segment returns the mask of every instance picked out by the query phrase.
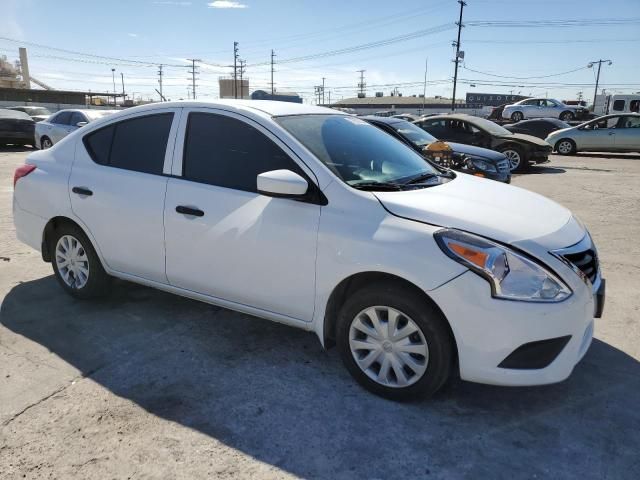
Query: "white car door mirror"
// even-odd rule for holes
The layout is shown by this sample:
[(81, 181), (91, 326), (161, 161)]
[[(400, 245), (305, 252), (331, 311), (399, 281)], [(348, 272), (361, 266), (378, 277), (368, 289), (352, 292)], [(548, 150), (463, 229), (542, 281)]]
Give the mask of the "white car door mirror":
[(78, 122), (77, 122), (75, 126), (78, 127), (82, 127), (86, 125), (87, 125), (88, 122), (82, 121)]
[(280, 170), (275, 170), (262, 173), (257, 176), (257, 188), (258, 192), (264, 195), (276, 197), (298, 197), (307, 193), (308, 187), (308, 182), (301, 176), (289, 170), (284, 169)]

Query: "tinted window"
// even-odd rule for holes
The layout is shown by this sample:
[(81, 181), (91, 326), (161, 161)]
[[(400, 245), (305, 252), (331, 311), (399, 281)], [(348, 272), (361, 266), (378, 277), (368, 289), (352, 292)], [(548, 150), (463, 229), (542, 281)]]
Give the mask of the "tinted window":
[(219, 115), (198, 112), (189, 114), (184, 150), (183, 171), (184, 178), (195, 181), (223, 187), (252, 192), (257, 192), (257, 175), (271, 170), (286, 169), (304, 175), (295, 162), (273, 142), (263, 134), (243, 121)]
[(158, 174), (162, 173), (167, 143), (173, 117), (173, 113), (164, 113), (121, 121), (98, 130), (84, 137), (83, 141), (91, 157), (96, 163), (145, 173)]
[(633, 112), (640, 112), (640, 100), (631, 100), (630, 105), (630, 111)]
[(51, 123), (59, 124), (68, 125), (71, 117), (71, 112), (59, 112), (51, 121)]
[(622, 111), (624, 110), (625, 102), (624, 100), (615, 100), (613, 104), (613, 110), (616, 111)]
[(73, 112), (71, 116), (70, 123), (71, 125), (76, 126), (78, 122), (87, 122), (87, 121), (86, 117), (82, 114), (78, 112)]
[(637, 117), (623, 117), (621, 122), (618, 128), (640, 128), (640, 116), (635, 116)]

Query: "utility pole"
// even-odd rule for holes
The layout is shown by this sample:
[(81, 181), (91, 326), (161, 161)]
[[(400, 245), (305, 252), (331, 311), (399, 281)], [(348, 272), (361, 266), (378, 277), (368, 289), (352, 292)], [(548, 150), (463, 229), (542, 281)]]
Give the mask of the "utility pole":
[(271, 51), (271, 94), (273, 97), (274, 93), (274, 57), (276, 56), (273, 49)]
[(234, 94), (234, 98), (237, 99), (238, 98), (237, 93), (237, 71), (238, 49), (238, 42), (234, 42), (234, 67), (233, 65), (234, 71), (233, 75), (234, 83), (234, 89), (233, 87)]
[(240, 66), (240, 98), (244, 100), (244, 93), (243, 78), (246, 62), (245, 60), (239, 60)]
[(322, 103), (324, 106), (325, 102), (325, 77), (322, 77)]
[(607, 59), (608, 60), (604, 60), (600, 59), (601, 60), (590, 62), (588, 65), (589, 68), (592, 68), (597, 62), (598, 66), (595, 88), (594, 93), (593, 107), (595, 113), (596, 103), (596, 99), (601, 69), (602, 63), (607, 63), (609, 66), (612, 65), (612, 61)]
[(428, 56), (425, 61), (425, 71), (424, 80), (423, 95), (422, 110), (422, 114), (424, 114), (426, 97), (427, 74), (428, 66)]
[(196, 62), (202, 61), (199, 59), (187, 59), (192, 62), (192, 69), (187, 73), (191, 73), (192, 85), (192, 97), (195, 101), (196, 97), (196, 74), (198, 73), (196, 65)]
[(159, 86), (159, 90), (158, 92), (162, 101), (164, 101), (164, 97), (162, 91), (163, 86), (162, 82), (163, 72), (163, 64), (159, 65), (158, 74), (159, 78), (158, 79)]
[(124, 103), (125, 95), (124, 78), (122, 71), (121, 73), (122, 89), (123, 101)]
[(331, 92), (329, 89), (328, 94), (328, 104), (331, 105)]
[(364, 72), (367, 70), (359, 70), (360, 76), (360, 82), (358, 83), (359, 95), (357, 96), (364, 98), (365, 94), (365, 87), (366, 85), (364, 79)]
[(465, 0), (458, 0), (460, 7), (459, 21), (457, 22), (458, 28), (457, 40), (454, 45), (456, 48), (456, 55), (454, 60), (455, 64), (454, 81), (453, 87), (452, 102), (451, 110), (455, 112), (455, 104), (456, 94), (457, 80), (458, 70), (460, 58), (460, 50), (461, 30), (463, 26), (462, 22), (463, 14), (463, 9), (466, 4)]
[(114, 98), (113, 96), (114, 101), (114, 108), (116, 105), (116, 98), (115, 93), (116, 95), (115, 78), (115, 68), (113, 68), (111, 69), (112, 73), (113, 88)]

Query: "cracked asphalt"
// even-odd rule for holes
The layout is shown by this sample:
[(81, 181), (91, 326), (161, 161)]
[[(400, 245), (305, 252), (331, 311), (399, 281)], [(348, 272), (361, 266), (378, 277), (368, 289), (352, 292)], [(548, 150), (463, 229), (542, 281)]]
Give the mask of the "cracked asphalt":
[(583, 155), (553, 158), (550, 164), (514, 178), (514, 184), (546, 195), (572, 209), (588, 226), (599, 248), (608, 292), (604, 317), (596, 322), (595, 343), (569, 379), (559, 385), (531, 388), (499, 388), (452, 380), (435, 399), (410, 403), (395, 403), (375, 397), (359, 388), (345, 372), (335, 351), (324, 352), (312, 334), (124, 282), (117, 282), (113, 294), (99, 302), (79, 302), (65, 295), (55, 282), (49, 264), (15, 239), (11, 215), (12, 175), (29, 150), (0, 149), (0, 459), (0, 478), (118, 479), (137, 478), (279, 478), (384, 479), (531, 478), (640, 479), (640, 155)]

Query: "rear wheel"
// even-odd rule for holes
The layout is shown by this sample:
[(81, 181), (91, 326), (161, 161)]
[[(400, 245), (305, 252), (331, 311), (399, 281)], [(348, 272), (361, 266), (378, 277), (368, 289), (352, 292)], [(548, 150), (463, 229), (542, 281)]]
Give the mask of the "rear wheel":
[(46, 149), (51, 148), (53, 145), (52, 141), (47, 137), (45, 135), (41, 140), (41, 147), (43, 150)]
[(515, 122), (517, 122), (521, 121), (524, 117), (523, 113), (519, 111), (515, 111), (511, 116), (511, 120)]
[(573, 155), (576, 151), (576, 145), (574, 141), (569, 139), (562, 139), (555, 144), (555, 149), (559, 154), (564, 155)]
[(575, 117), (573, 113), (569, 111), (565, 111), (560, 114), (559, 119), (566, 122), (566, 121), (570, 121), (574, 120)]
[(340, 310), (337, 329), (337, 343), (343, 362), (350, 373), (360, 384), (373, 393), (395, 400), (429, 396), (436, 392), (447, 380), (451, 371), (453, 355), (453, 342), (441, 313), (421, 297), (391, 283), (383, 283), (364, 288), (351, 295)]
[(500, 150), (507, 158), (509, 162), (511, 172), (523, 171), (527, 164), (524, 162), (523, 155), (522, 151), (518, 148), (513, 146), (507, 146)]
[(110, 286), (111, 277), (106, 274), (96, 253), (90, 241), (80, 228), (71, 224), (63, 224), (58, 227), (51, 236), (49, 247), (51, 253), (54, 273), (58, 281), (66, 292), (77, 298), (84, 299), (99, 297), (107, 294)]

